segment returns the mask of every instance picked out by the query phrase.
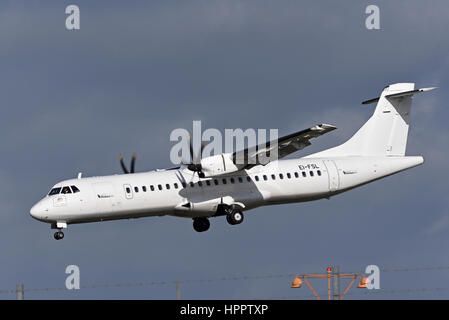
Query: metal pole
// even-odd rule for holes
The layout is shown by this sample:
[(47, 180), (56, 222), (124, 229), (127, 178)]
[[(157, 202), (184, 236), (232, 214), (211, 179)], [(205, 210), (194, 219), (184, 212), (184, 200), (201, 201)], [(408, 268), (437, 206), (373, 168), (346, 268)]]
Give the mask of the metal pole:
[(17, 284), (16, 288), (16, 292), (17, 300), (24, 300), (24, 285), (20, 283), (18, 284)]
[(333, 266), (332, 270), (333, 276), (332, 286), (333, 296), (333, 300), (340, 300), (340, 281), (339, 266)]
[(303, 278), (306, 283), (317, 299), (318, 300), (320, 300), (320, 298), (317, 294), (316, 292), (311, 285), (308, 280), (306, 276), (303, 277)]
[(177, 300), (181, 300), (180, 282), (181, 281), (177, 280), (175, 281), (176, 287), (176, 298)]

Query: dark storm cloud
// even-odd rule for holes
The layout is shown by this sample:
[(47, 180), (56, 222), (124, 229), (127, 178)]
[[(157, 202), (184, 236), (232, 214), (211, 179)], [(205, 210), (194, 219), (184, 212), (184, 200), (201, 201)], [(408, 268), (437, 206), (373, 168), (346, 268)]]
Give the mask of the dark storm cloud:
[[(446, 160), (449, 134), (446, 124), (449, 45), (447, 38), (449, 7), (446, 1), (377, 1), (381, 11), (381, 31), (369, 31), (364, 28), (364, 11), (368, 1), (253, 1), (158, 1), (106, 2), (76, 1), (81, 10), (81, 30), (68, 32), (64, 27), (66, 3), (11, 1), (0, 4), (0, 83), (2, 116), (0, 122), (2, 156), (0, 173), (1, 233), (1, 281), (4, 287), (11, 288), (21, 281), (30, 287), (63, 286), (65, 265), (74, 263), (81, 266), (83, 281), (94, 283), (182, 278), (205, 278), (233, 274), (257, 274), (320, 270), (330, 263), (340, 264), (343, 269), (357, 269), (371, 263), (388, 266), (419, 265), (447, 265), (448, 217)], [(55, 243), (46, 225), (33, 221), (28, 214), (29, 209), (56, 181), (75, 176), (80, 170), (89, 175), (119, 173), (117, 154), (138, 151), (138, 170), (169, 166), (169, 132), (178, 127), (191, 128), (192, 120), (203, 120), (204, 127), (227, 128), (277, 128), (284, 134), (322, 122), (336, 125), (340, 129), (315, 141), (306, 154), (344, 141), (370, 116), (372, 108), (359, 105), (362, 100), (376, 97), (386, 84), (403, 81), (416, 82), (418, 87), (441, 86), (441, 90), (415, 97), (408, 148), (408, 154), (423, 154), (427, 161), (423, 166), (326, 201), (262, 208), (249, 212), (244, 224), (231, 229), (222, 219), (213, 219), (211, 230), (206, 234), (194, 234), (190, 221), (167, 217), (69, 227), (65, 241)], [(238, 282), (219, 286), (185, 288), (185, 298), (256, 298), (293, 295), (284, 283)], [(81, 291), (76, 297), (171, 298), (172, 290), (149, 288), (148, 297), (140, 290), (112, 291)], [(384, 288), (411, 287), (407, 277), (397, 279), (385, 277)], [(426, 281), (417, 276), (414, 287), (427, 286), (436, 276)]]

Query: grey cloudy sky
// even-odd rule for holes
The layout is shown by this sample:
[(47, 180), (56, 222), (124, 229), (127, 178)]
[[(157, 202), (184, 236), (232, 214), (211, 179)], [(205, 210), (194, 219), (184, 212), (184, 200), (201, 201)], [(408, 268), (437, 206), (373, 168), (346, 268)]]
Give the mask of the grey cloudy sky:
[[(328, 264), (338, 264), (342, 270), (360, 271), (370, 263), (384, 268), (401, 267), (448, 266), (449, 214), (447, 161), (449, 138), (448, 120), (449, 46), (447, 39), (449, 5), (446, 0), (420, 1), (236, 1), (13, 1), (0, 3), (0, 134), (1, 138), (0, 183), (0, 290), (10, 289), (23, 282), (26, 288), (64, 287), (66, 265), (77, 264), (81, 269), (81, 285), (183, 279), (204, 279), (235, 275), (256, 275), (322, 271)], [(193, 231), (190, 220), (165, 217), (70, 226), (63, 241), (54, 241), (49, 227), (30, 218), (29, 209), (58, 181), (75, 176), (80, 170), (87, 176), (119, 173), (118, 154), (138, 153), (138, 171), (169, 167), (170, 132), (179, 126), (190, 130), (193, 120), (201, 120), (206, 128), (278, 128), (281, 135), (322, 123), (335, 124), (339, 129), (313, 142), (312, 146), (297, 155), (304, 155), (345, 141), (367, 120), (373, 109), (359, 102), (377, 96), (384, 86), (397, 82), (416, 82), (418, 87), (439, 86), (439, 90), (415, 98), (407, 154), (425, 156), (424, 165), (330, 199), (310, 203), (264, 207), (247, 213), (244, 224), (231, 228), (223, 218), (212, 219), (211, 229), (202, 235)], [(231, 298), (254, 299), (310, 294), (305, 288), (296, 292), (289, 288), (291, 278), (218, 282), (182, 285), (183, 298)], [(175, 298), (173, 285), (122, 288), (84, 289), (77, 291), (26, 292), (27, 298), (89, 299), (93, 298), (154, 299)], [(449, 288), (449, 271), (382, 273), (381, 285), (384, 290), (416, 288)], [(81, 9), (81, 30), (65, 30), (65, 6), (76, 3)], [(365, 28), (365, 7), (377, 3), (381, 14), (381, 30), (371, 32)], [(377, 293), (376, 298), (449, 298), (449, 291), (395, 294)], [(11, 299), (14, 295), (3, 293), (0, 298)]]

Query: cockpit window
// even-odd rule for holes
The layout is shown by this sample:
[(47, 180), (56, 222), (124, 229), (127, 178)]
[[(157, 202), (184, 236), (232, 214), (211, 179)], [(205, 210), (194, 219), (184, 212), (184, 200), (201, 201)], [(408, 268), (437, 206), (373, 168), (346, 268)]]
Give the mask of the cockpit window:
[(73, 185), (71, 186), (73, 193), (81, 192), (80, 191), (76, 186)]
[(55, 195), (60, 193), (61, 189), (61, 187), (57, 187), (59, 188), (53, 188), (49, 193), (49, 195)]
[(61, 193), (64, 194), (68, 194), (72, 193), (69, 187), (68, 186), (64, 186), (62, 189)]

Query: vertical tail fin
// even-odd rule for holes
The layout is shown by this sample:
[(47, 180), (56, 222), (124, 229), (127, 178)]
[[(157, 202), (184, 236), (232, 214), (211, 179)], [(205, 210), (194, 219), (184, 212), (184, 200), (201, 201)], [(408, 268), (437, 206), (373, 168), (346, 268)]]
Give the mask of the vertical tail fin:
[(363, 104), (377, 103), (376, 109), (370, 119), (346, 142), (338, 146), (313, 155), (314, 157), (323, 156), (404, 156), (406, 150), (407, 138), (409, 126), (412, 98), (414, 94), (435, 89), (436, 88), (427, 88), (414, 90), (415, 83), (397, 83), (386, 87), (382, 92), (380, 97), (363, 102)]

